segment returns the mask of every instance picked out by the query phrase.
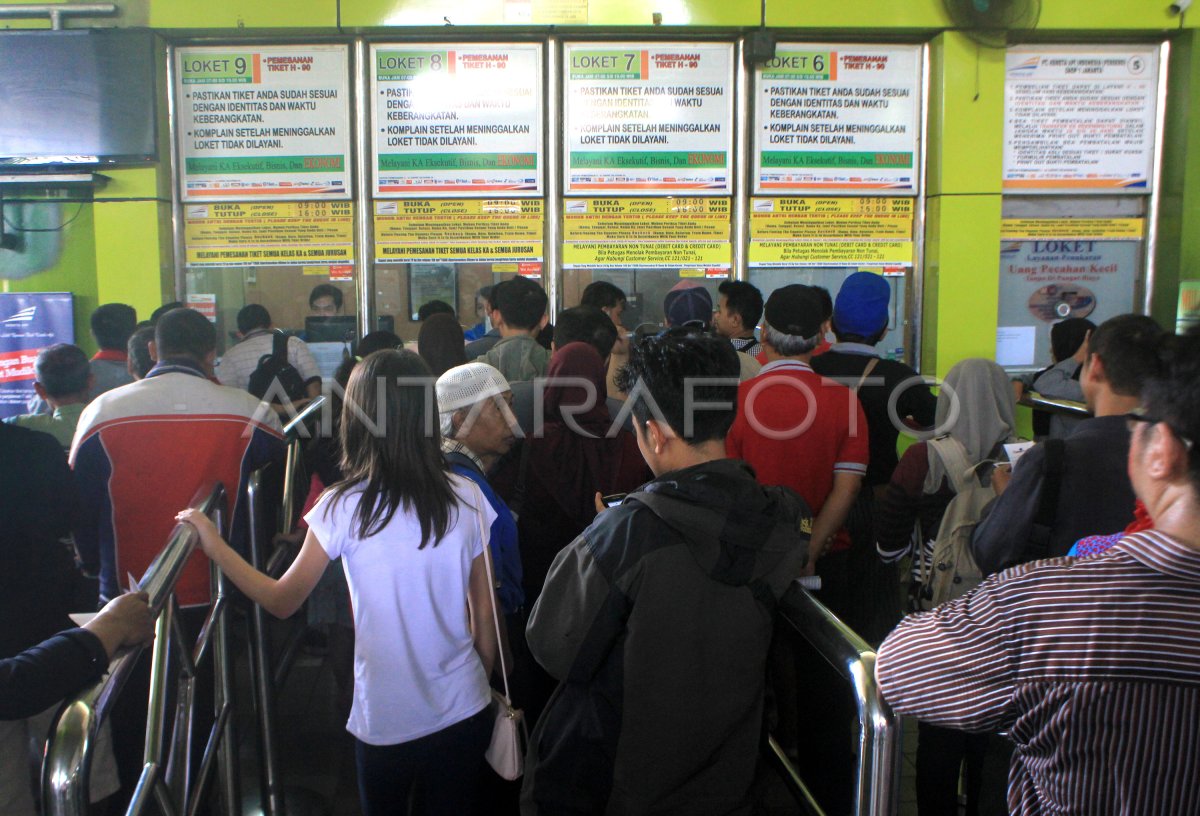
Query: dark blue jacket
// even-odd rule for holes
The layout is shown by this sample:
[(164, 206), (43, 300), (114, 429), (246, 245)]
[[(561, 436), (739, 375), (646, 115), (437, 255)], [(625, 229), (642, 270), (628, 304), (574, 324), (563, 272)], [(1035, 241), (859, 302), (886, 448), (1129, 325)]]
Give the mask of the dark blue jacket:
[(459, 453), (448, 453), (447, 458), (453, 472), (471, 479), (479, 486), (496, 514), (496, 518), (491, 527), (490, 543), (493, 563), (498, 584), (497, 593), (505, 614), (512, 614), (525, 605), (525, 598), (522, 583), (522, 569), (520, 553), (518, 547), (516, 522), (504, 501), (494, 492), (483, 473), (471, 459)]

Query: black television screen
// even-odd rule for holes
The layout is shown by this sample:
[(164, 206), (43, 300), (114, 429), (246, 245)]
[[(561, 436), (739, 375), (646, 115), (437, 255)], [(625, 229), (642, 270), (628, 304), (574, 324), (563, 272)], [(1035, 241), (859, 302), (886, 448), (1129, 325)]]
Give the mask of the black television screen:
[(156, 156), (154, 36), (149, 31), (108, 29), (104, 30), (9, 32), (0, 33), (0, 166), (8, 169), (54, 165), (152, 161)]

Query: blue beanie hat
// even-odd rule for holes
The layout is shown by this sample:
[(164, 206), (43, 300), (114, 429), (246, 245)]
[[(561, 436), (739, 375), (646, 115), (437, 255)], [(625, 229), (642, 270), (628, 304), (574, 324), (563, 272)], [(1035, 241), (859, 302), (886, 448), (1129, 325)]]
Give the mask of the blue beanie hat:
[(847, 277), (838, 293), (834, 304), (833, 325), (837, 333), (871, 338), (888, 325), (891, 287), (882, 275), (871, 272), (857, 272)]

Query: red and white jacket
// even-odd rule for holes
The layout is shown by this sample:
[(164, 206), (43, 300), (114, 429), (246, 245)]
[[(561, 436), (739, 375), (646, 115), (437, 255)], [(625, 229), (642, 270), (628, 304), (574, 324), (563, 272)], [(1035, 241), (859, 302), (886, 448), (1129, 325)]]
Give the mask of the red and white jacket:
[[(199, 491), (207, 492), (216, 481), (225, 484), (232, 517), (231, 543), (237, 548), (247, 529), (244, 489), (249, 474), (269, 462), (282, 461), (285, 447), (276, 413), (250, 394), (213, 383), (192, 361), (177, 359), (159, 362), (144, 379), (106, 392), (91, 402), (80, 417), (70, 455), (81, 499), (81, 516), (75, 539), (85, 570), (99, 570), (101, 599), (112, 598), (128, 587), (127, 574), (139, 579), (164, 546), (175, 524), (174, 514), (187, 507)], [(180, 605), (201, 605), (209, 602), (209, 571), (205, 557), (197, 550), (187, 564), (176, 588)]]

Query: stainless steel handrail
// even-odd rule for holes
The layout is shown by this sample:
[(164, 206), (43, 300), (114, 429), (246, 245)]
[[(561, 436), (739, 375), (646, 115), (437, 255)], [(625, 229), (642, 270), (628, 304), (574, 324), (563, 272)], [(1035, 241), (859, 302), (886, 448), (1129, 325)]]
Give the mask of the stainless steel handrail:
[(323, 394), (310, 400), (300, 412), (283, 426), (283, 434), (289, 441), (300, 436), (300, 429), (305, 426), (306, 422), (322, 410), (328, 399)]
[(1085, 404), (1069, 400), (1049, 398), (1032, 392), (1026, 392), (1017, 403), (1040, 411), (1084, 418), (1090, 417), (1091, 413)]
[(90, 4), (33, 4), (0, 6), (0, 18), (48, 18), (51, 24), (51, 29), (56, 31), (63, 30), (65, 20), (72, 17), (113, 16), (119, 11), (116, 3), (92, 3)]
[[(894, 816), (898, 811), (901, 762), (901, 734), (899, 720), (880, 695), (874, 680), (875, 651), (804, 588), (796, 585), (781, 600), (779, 611), (783, 619), (814, 646), (817, 650), (854, 689), (859, 723), (854, 801), (852, 813), (856, 816)], [(799, 786), (811, 810), (816, 805), (796, 771), (775, 743), (771, 747), (774, 758), (784, 766), (789, 782)]]
[(295, 488), (303, 463), (301, 444), (303, 439), (308, 437), (300, 432), (307, 429), (306, 423), (325, 407), (327, 400), (326, 396), (318, 396), (284, 426), (283, 430), (287, 444), (284, 472), (284, 487), (279, 522), (281, 532), (289, 532), (296, 522), (298, 514)]
[[(228, 815), (240, 813), (236, 770), (236, 744), (233, 738), (232, 663), (230, 659), (225, 578), (213, 566), (213, 605), (196, 646), (190, 651), (181, 640), (173, 591), (186, 563), (198, 544), (198, 535), (190, 525), (177, 525), (166, 545), (143, 575), (140, 588), (148, 593), (150, 607), (157, 620), (148, 709), (145, 764), (127, 813), (140, 814), (152, 797), (165, 813), (196, 813), (215, 756), (220, 762), (222, 787), (221, 796)], [(46, 816), (83, 816), (88, 813), (88, 784), (92, 754), (100, 727), (137, 662), (143, 646), (117, 656), (107, 676), (63, 706), (47, 744), (42, 773), (43, 805)], [(196, 666), (211, 643), (217, 682), (215, 692), (216, 720), (197, 780), (190, 777), (191, 706)], [(182, 675), (176, 708), (172, 750), (168, 762), (163, 759), (168, 661), (177, 653)], [(207, 494), (201, 493), (189, 504), (212, 518), (222, 530), (227, 501), (223, 485), (216, 484)]]
[[(270, 657), (270, 644), (264, 609), (255, 603), (251, 612), (251, 679), (259, 722), (258, 736), (260, 789), (261, 808), (264, 816), (278, 816), (286, 812), (284, 788), (277, 767), (278, 750), (275, 727), (275, 709), (276, 691)], [(260, 502), (263, 480), (263, 468), (251, 474), (247, 484), (247, 498), (249, 518), (249, 549), (252, 566), (263, 572), (266, 566), (263, 547), (264, 527)]]

